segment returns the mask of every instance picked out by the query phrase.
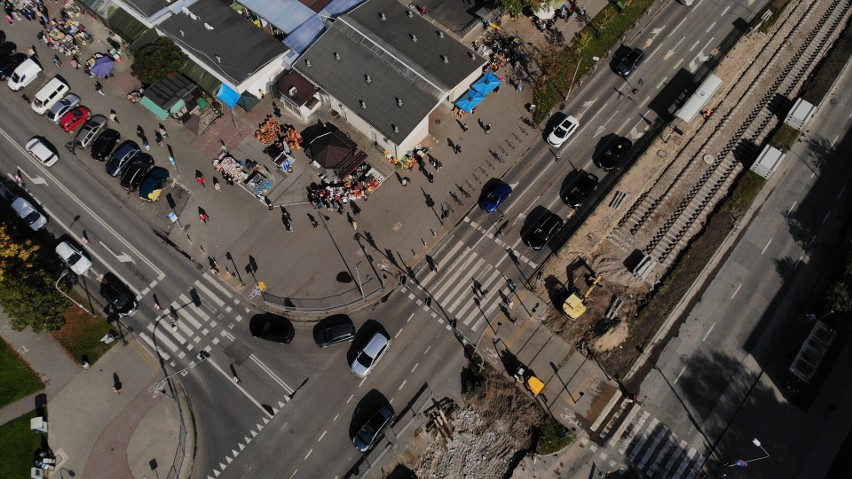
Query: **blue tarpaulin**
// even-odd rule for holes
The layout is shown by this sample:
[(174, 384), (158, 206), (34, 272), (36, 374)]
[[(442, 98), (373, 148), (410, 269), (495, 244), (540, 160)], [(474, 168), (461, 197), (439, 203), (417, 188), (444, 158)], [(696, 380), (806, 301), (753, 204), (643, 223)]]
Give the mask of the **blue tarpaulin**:
[(501, 84), (501, 80), (495, 75), (491, 72), (487, 72), (487, 73), (477, 80), (471, 87), (471, 89), (480, 93), (483, 95), (486, 95), (495, 89)]
[(226, 85), (222, 84), (217, 92), (216, 97), (221, 100), (231, 108), (232, 108), (236, 105), (240, 98), (240, 94)]
[(93, 65), (90, 70), (91, 73), (97, 77), (104, 78), (108, 77), (112, 73), (114, 66), (115, 62), (111, 57), (104, 56), (95, 60)]
[(461, 98), (454, 103), (460, 109), (470, 114), (476, 106), (483, 101), (485, 97), (481, 93), (471, 90), (463, 94)]

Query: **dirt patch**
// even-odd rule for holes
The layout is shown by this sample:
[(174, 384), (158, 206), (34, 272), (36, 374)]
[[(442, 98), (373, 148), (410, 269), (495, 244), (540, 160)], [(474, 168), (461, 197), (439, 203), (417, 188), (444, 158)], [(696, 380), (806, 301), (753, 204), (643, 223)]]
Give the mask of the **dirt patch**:
[(412, 470), (417, 477), (490, 478), (504, 477), (515, 464), (515, 458), (527, 451), (531, 444), (533, 428), (542, 426), (547, 420), (546, 413), (531, 398), (506, 377), (489, 367), (483, 391), (460, 403), (448, 417), (452, 432), (451, 438), (445, 438), (433, 428), (421, 427), (400, 455), (399, 462), (388, 470), (383, 470), (381, 476), (385, 477), (395, 470)]

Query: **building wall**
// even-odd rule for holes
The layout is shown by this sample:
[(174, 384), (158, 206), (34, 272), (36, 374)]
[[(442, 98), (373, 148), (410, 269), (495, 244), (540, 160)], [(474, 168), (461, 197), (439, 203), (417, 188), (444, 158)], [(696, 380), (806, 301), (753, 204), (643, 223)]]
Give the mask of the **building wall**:
[(417, 145), (422, 143), (429, 135), (429, 114), (421, 120), (421, 121), (412, 131), (410, 135), (399, 145), (399, 152), (396, 156), (402, 155), (411, 150)]
[(459, 98), (464, 93), (469, 90), (471, 85), (479, 78), (483, 75), (481, 68), (472, 72), (465, 80), (461, 82), (457, 85), (450, 91), (449, 98), (445, 98), (445, 101), (452, 102)]
[[(241, 92), (247, 92), (259, 97), (259, 90), (263, 90), (264, 94), (269, 92), (271, 87), (281, 75), (284, 70), (288, 68), (288, 64), (284, 53), (271, 61), (237, 86), (236, 91)], [(222, 82), (227, 84), (229, 82)]]

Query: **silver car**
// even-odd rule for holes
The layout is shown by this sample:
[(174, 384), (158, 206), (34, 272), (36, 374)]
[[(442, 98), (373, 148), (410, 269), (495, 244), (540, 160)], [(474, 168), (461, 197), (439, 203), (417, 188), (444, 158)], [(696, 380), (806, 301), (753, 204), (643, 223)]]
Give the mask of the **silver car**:
[(387, 350), (390, 344), (391, 340), (380, 332), (376, 332), (367, 344), (356, 356), (351, 365), (352, 372), (358, 377), (363, 378), (370, 374), (378, 362)]
[(62, 116), (66, 113), (79, 106), (81, 100), (80, 97), (72, 93), (70, 93), (64, 97), (52, 106), (45, 116), (53, 123), (58, 123)]
[(75, 139), (75, 146), (84, 149), (89, 147), (95, 139), (106, 126), (108, 122), (107, 118), (102, 115), (94, 115), (84, 124), (78, 132)]
[(12, 203), (11, 205), (16, 214), (28, 224), (32, 230), (37, 231), (45, 227), (48, 221), (46, 217), (33, 207), (31, 203), (22, 197), (17, 197)]

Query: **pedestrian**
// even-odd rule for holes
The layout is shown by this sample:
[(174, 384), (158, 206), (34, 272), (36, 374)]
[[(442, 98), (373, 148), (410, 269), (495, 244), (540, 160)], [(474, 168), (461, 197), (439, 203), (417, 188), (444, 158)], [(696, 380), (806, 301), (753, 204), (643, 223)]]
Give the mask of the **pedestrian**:
[(356, 230), (357, 232), (357, 222), (353, 220), (351, 223), (351, 224), (353, 228), (353, 230)]
[(431, 172), (427, 172), (426, 174), (428, 182), (431, 183), (435, 182), (434, 181), (434, 176)]
[(239, 380), (238, 376), (235, 375), (234, 374), (232, 378), (234, 383), (238, 383), (240, 382), (240, 378)]
[(401, 183), (403, 186), (407, 186), (407, 185), (410, 181), (411, 180), (407, 177), (403, 177), (401, 181)]
[(484, 128), (486, 134), (489, 134), (491, 130), (491, 126), (490, 124), (486, 124)]
[(147, 137), (142, 136), (144, 137), (142, 139), (143, 147), (144, 147), (146, 151), (150, 151), (150, 146)]
[(37, 53), (33, 44), (28, 50), (27, 52), (28, 56), (32, 58), (37, 59)]
[(523, 83), (521, 80), (517, 80), (516, 83), (516, 91), (521, 92), (523, 89)]
[(119, 124), (118, 117), (117, 119), (117, 114), (114, 110), (110, 110), (109, 116), (110, 120), (116, 123), (117, 124)]
[(14, 22), (10, 14), (7, 13), (5, 17), (7, 22), (11, 25), (12, 24), (14, 24)]
[(122, 388), (121, 384), (115, 384), (113, 389), (115, 393), (120, 394), (121, 394)]
[(165, 127), (161, 124), (158, 125), (159, 129), (158, 130), (161, 135), (165, 138), (169, 138), (169, 136), (167, 132)]
[(260, 98), (263, 99), (265, 98), (265, 92), (261, 89), (258, 90)]
[(141, 139), (145, 137), (145, 133), (143, 127), (140, 126), (142, 125), (137, 125), (137, 131), (136, 129), (137, 137), (139, 137)]
[(485, 299), (489, 298), (488, 297), (488, 290), (481, 289), (482, 298)]
[(73, 68), (77, 70), (80, 68), (79, 57), (75, 55), (76, 56), (73, 56), (70, 63)]
[(461, 125), (463, 132), (467, 132), (469, 129), (469, 127), (467, 123), (466, 122), (462, 122)]
[(271, 200), (266, 196), (264, 196), (264, 201), (269, 211), (273, 211), (274, 208)]
[(455, 143), (453, 149), (455, 154), (460, 154), (462, 150), (461, 145), (457, 143)]
[[(103, 88), (102, 84), (98, 81), (96, 81), (95, 84), (95, 88), (97, 93), (103, 96), (105, 93), (103, 92)], [(72, 64), (74, 62), (73, 58), (72, 60)]]
[(155, 142), (161, 147), (165, 147), (164, 140), (163, 142), (163, 137), (159, 131), (158, 131), (156, 132), (155, 133)]
[(63, 67), (62, 66), (62, 63), (60, 58), (56, 55), (54, 55), (52, 62), (59, 68)]
[(514, 305), (514, 303), (512, 299), (509, 299), (508, 303), (508, 307), (510, 310), (513, 309)]
[(209, 218), (209, 215), (205, 212), (201, 212), (199, 215), (200, 220), (204, 222), (206, 224)]
[(219, 180), (214, 175), (213, 180), (214, 188), (217, 192), (221, 192), (221, 186)]
[(200, 174), (197, 174), (196, 181), (202, 186), (206, 188), (206, 181), (203, 175), (203, 174), (198, 173)]

